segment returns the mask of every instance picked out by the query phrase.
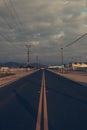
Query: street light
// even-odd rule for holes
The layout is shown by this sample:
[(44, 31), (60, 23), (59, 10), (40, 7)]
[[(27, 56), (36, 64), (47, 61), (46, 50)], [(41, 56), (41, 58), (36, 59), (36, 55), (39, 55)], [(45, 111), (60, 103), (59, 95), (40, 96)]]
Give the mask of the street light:
[(63, 65), (63, 46), (61, 49), (61, 65)]
[(64, 69), (63, 60), (63, 47), (61, 47), (61, 62), (62, 74), (63, 72), (63, 67)]

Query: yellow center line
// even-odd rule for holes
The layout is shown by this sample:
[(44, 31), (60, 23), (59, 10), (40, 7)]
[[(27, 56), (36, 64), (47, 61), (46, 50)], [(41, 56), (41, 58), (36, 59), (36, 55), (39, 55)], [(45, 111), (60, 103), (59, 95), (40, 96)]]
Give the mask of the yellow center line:
[(47, 107), (46, 94), (46, 87), (45, 78), (45, 74), (43, 72), (43, 78), (44, 82), (43, 86), (44, 84), (44, 130), (48, 130), (48, 120)]
[(48, 130), (48, 120), (47, 107), (46, 94), (46, 89), (45, 76), (44, 72), (43, 70), (42, 80), (40, 93), (40, 97), (39, 101), (38, 112), (36, 126), (36, 130), (41, 130), (41, 122), (42, 108), (42, 100), (43, 102), (43, 108), (44, 112), (43, 110), (44, 114), (44, 118), (43, 116), (44, 120), (44, 130)]
[(43, 89), (43, 77), (42, 75), (42, 80), (40, 93), (39, 105), (38, 110), (37, 120), (36, 125), (36, 130), (40, 130), (41, 124), (41, 118), (42, 106), (42, 101)]

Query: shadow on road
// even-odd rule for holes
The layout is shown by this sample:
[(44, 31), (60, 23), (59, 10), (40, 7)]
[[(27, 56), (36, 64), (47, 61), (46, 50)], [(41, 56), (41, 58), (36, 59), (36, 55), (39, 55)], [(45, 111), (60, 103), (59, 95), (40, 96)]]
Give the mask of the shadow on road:
[(65, 92), (56, 90), (57, 89), (51, 88), (48, 87), (48, 92), (49, 90), (60, 95), (62, 95), (77, 101), (81, 103), (83, 103), (87, 105), (87, 99), (82, 96), (79, 97), (74, 95), (71, 95)]
[[(37, 120), (37, 112), (32, 106), (29, 102), (30, 101), (28, 101), (18, 93), (16, 89), (13, 89), (13, 91), (15, 95), (21, 104), (32, 116), (35, 121)], [(50, 130), (54, 130), (53, 126), (50, 124), (49, 125)]]
[(36, 121), (37, 113), (37, 112), (32, 106), (29, 102), (30, 101), (28, 101), (18, 93), (16, 89), (13, 89), (13, 91), (15, 95), (21, 104), (32, 116)]

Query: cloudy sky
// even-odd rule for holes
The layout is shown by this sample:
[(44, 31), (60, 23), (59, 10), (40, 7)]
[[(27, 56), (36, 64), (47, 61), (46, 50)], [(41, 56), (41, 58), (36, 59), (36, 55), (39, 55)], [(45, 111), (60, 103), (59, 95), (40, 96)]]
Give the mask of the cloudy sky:
[(73, 61), (83, 61), (87, 60), (87, 36), (84, 37), (77, 42), (67, 47), (66, 46), (84, 34), (87, 33), (87, 1), (85, 0), (0, 0), (0, 62), (14, 61), (21, 62), (27, 62), (27, 51), (26, 44), (30, 44), (31, 45), (30, 52), (30, 61), (32, 62), (36, 62), (36, 57), (38, 56), (39, 61), (44, 64), (57, 64), (61, 63), (61, 47), (64, 47), (64, 61), (65, 63)]

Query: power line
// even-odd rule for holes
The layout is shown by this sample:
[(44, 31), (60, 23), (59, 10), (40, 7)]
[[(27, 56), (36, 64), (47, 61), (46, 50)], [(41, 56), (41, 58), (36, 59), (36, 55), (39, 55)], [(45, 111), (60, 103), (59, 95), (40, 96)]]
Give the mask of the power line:
[(87, 35), (87, 33), (84, 34), (72, 42), (66, 45), (65, 47), (68, 47), (75, 43)]
[(8, 2), (7, 6), (9, 11), (9, 14), (13, 17), (14, 15), (15, 21), (15, 26), (17, 29), (21, 29), (22, 28), (21, 23), (19, 19), (19, 17), (16, 10), (14, 5), (12, 1), (13, 0), (7, 0)]
[(87, 33), (84, 34), (75, 40), (68, 44), (64, 47), (61, 48), (61, 61), (63, 65), (63, 51), (65, 47), (68, 47), (74, 44), (81, 39), (87, 35)]
[[(13, 46), (13, 44), (11, 42), (4, 34), (0, 32), (0, 36), (6, 41), (10, 44), (7, 44)], [(16, 45), (15, 47), (17, 48)]]
[[(16, 10), (13, 3), (11, 0), (7, 0), (7, 2), (6, 2), (6, 0), (3, 0), (4, 4), (8, 11), (9, 17), (13, 18), (13, 20), (16, 20), (13, 22), (11, 24), (9, 23), (9, 19), (8, 18), (5, 18), (3, 16), (1, 16), (3, 19), (5, 21), (6, 25), (9, 27), (9, 29), (14, 29), (14, 32), (16, 34), (16, 30), (15, 29), (19, 30), (20, 33), (20, 28), (22, 32), (22, 29), (21, 28), (22, 28), (22, 25), (19, 19), (19, 16), (17, 15)], [(14, 29), (15, 26), (15, 29)], [(8, 3), (7, 2), (8, 2)]]
[[(0, 22), (2, 25), (4, 21), (4, 23), (10, 30), (12, 29), (14, 29), (14, 31), (15, 35), (16, 34), (15, 30), (13, 27), (13, 25), (9, 23), (9, 18), (10, 17), (13, 17), (13, 16), (11, 12), (13, 12), (9, 10), (9, 7), (6, 1), (4, 0), (3, 0), (5, 7), (8, 9), (9, 13), (8, 11), (9, 16), (9, 17), (6, 17), (5, 17), (2, 15), (0, 15), (0, 16), (2, 19), (3, 21), (1, 22), (0, 20)], [(11, 41), (9, 39), (9, 36), (5, 33), (6, 34), (0, 33), (3, 38), (5, 38), (5, 41), (7, 38), (7, 41)], [(12, 33), (12, 32), (11, 31), (11, 33)], [(11, 38), (11, 37), (10, 36), (10, 38)]]
[[(14, 19), (14, 17), (11, 10), (10, 10), (10, 7), (8, 5), (6, 1), (6, 0), (3, 0), (4, 4), (8, 11), (9, 17), (12, 17)], [(9, 24), (9, 19), (5, 18), (2, 16), (5, 21), (7, 23), (10, 28), (13, 28), (13, 26), (16, 27), (17, 26), (17, 23), (15, 22), (16, 25), (13, 25), (13, 21), (12, 24)], [(13, 26), (12, 25), (13, 25)]]
[(12, 0), (9, 0), (9, 2), (14, 13), (14, 15), (16, 19), (18, 25), (21, 30), (21, 32), (24, 32), (23, 25), (21, 22), (21, 21), (17, 12), (14, 5)]
[[(14, 14), (12, 13), (13, 11), (11, 10), (11, 8), (9, 7), (9, 5), (6, 0), (3, 0), (5, 7), (7, 8), (8, 11), (8, 15), (9, 15), (8, 17), (4, 17), (4, 15), (0, 15), (0, 16), (2, 18), (3, 21), (0, 21), (1, 24), (5, 24), (11, 30), (11, 29), (14, 29), (14, 33), (16, 34), (16, 30), (14, 29), (14, 27), (16, 28), (19, 28), (19, 24), (17, 20), (18, 19), (18, 17), (16, 17), (17, 15), (14, 17)], [(0, 35), (4, 40), (11, 44), (10, 45), (12, 45), (12, 43), (11, 43), (13, 40), (10, 35), (10, 37), (7, 35), (7, 33), (2, 32), (1, 30)], [(9, 23), (9, 18), (12, 18), (15, 19), (16, 16), (15, 24), (13, 28), (13, 21), (12, 24)], [(16, 10), (15, 10), (16, 13)], [(4, 28), (5, 28), (5, 25)], [(10, 4), (11, 5), (11, 4)], [(12, 33), (13, 33), (13, 32)]]
[(3, 22), (1, 21), (0, 22), (2, 25), (3, 23), (4, 22), (4, 23), (9, 29), (13, 29), (12, 28), (6, 19), (3, 18), (4, 17), (0, 15), (1, 18), (0, 19), (4, 20), (3, 21)]
[(9, 43), (11, 44), (11, 42), (4, 34), (0, 32), (0, 36)]
[[(0, 32), (0, 36), (2, 34), (4, 36), (1, 36), (6, 38), (4, 39), (11, 40), (9, 39), (13, 40), (8, 36), (10, 35), (6, 35), (8, 34), (1, 31)], [(0, 21), (0, 23), (5, 25), (11, 30), (12, 29), (9, 25), (8, 22), (7, 22), (1, 17), (3, 21)], [(6, 30), (5, 26), (4, 27)], [(11, 33), (13, 32), (8, 32)], [(3, 23), (3, 22), (4, 22), (5, 23)], [(7, 31), (8, 31), (8, 30), (7, 29)], [(16, 35), (16, 32), (15, 33)]]

